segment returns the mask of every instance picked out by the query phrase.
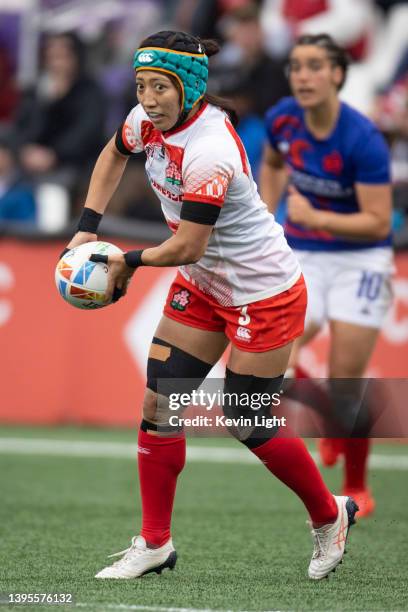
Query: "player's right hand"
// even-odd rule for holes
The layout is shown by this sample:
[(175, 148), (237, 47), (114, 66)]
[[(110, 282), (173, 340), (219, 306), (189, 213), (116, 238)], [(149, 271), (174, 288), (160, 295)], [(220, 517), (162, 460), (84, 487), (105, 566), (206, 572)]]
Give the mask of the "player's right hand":
[(90, 261), (105, 263), (108, 267), (108, 284), (105, 293), (105, 298), (108, 303), (111, 301), (115, 302), (126, 294), (129, 283), (136, 269), (127, 267), (123, 253), (113, 253), (109, 255), (99, 254), (94, 254), (90, 256)]

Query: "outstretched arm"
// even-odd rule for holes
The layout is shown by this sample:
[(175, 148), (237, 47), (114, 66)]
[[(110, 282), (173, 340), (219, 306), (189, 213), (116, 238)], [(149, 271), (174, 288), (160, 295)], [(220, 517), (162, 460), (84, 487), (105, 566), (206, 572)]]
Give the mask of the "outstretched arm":
[(142, 266), (167, 267), (176, 266), (197, 262), (204, 255), (213, 226), (182, 220), (176, 234), (158, 246), (138, 251), (132, 251), (126, 254), (114, 254), (107, 256), (92, 256), (93, 261), (102, 261), (101, 257), (107, 259), (109, 266), (108, 287), (106, 293), (106, 302), (111, 300), (115, 287), (121, 290), (124, 296), (126, 292), (128, 281), (137, 267)]
[[(114, 136), (107, 144), (102, 151), (97, 161), (92, 174), (85, 204), (85, 208), (90, 210), (86, 213), (91, 217), (98, 219), (97, 215), (103, 214), (121, 179), (127, 163), (128, 156), (121, 154), (116, 147)], [(92, 241), (97, 240), (96, 232), (90, 231), (78, 231), (70, 242), (67, 248), (72, 248), (81, 244)]]

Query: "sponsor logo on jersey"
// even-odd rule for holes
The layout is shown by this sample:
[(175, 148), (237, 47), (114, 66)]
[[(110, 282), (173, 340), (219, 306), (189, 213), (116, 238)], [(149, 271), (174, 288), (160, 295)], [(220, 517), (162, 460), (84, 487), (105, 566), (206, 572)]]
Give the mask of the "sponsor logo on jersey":
[(179, 194), (172, 193), (172, 192), (162, 186), (150, 176), (149, 175), (149, 179), (153, 188), (157, 189), (158, 191), (168, 198), (173, 201), (180, 202), (182, 201), (182, 196)]
[(240, 326), (239, 326), (236, 333), (236, 337), (246, 342), (250, 342), (252, 338), (251, 337), (251, 332), (248, 328)]
[(175, 310), (181, 311), (185, 311), (190, 303), (191, 294), (188, 290), (184, 289), (180, 291), (173, 294), (173, 297), (169, 305)]
[(139, 63), (143, 63), (143, 64), (147, 63), (151, 63), (154, 59), (155, 58), (155, 54), (151, 52), (142, 52), (138, 57), (137, 59)]
[(229, 177), (223, 174), (218, 174), (202, 185), (196, 190), (194, 192), (195, 195), (207, 196), (212, 199), (218, 200), (223, 202), (227, 190), (229, 185)]
[(286, 154), (289, 152), (290, 146), (288, 142), (287, 141), (283, 141), (278, 143), (278, 148), (281, 153), (285, 155)]

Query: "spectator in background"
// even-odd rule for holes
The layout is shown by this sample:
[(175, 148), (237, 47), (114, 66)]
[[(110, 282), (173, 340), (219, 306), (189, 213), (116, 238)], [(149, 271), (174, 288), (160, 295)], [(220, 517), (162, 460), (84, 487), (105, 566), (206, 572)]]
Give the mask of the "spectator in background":
[(14, 151), (6, 140), (0, 139), (0, 223), (9, 221), (26, 222), (35, 222), (36, 216), (36, 206), (33, 191), (31, 187), (23, 181), (19, 172)]
[(220, 90), (225, 83), (232, 69), (235, 73), (239, 71), (246, 82), (248, 91), (252, 96), (252, 111), (262, 118), (269, 106), (278, 102), (281, 98), (290, 94), (289, 86), (284, 71), (283, 64), (269, 56), (265, 49), (265, 39), (259, 18), (259, 12), (255, 4), (251, 4), (231, 12), (223, 21), (221, 26), (226, 42), (214, 67), (215, 79), (210, 81), (210, 88)]
[(316, 35), (323, 32), (328, 34), (347, 51), (351, 58), (355, 63), (350, 67), (346, 87), (342, 90), (341, 99), (366, 114), (371, 104), (373, 91), (371, 75), (365, 64), (371, 57), (378, 28), (382, 26), (382, 22), (377, 16), (373, 0), (264, 0), (261, 16), (261, 22), (264, 29), (268, 34), (267, 41), (269, 52), (279, 57), (285, 57), (297, 37), (304, 34)]
[(379, 6), (384, 12), (388, 13), (394, 6), (407, 4), (407, 0), (375, 0), (375, 4)]
[(394, 238), (396, 246), (408, 246), (408, 46), (387, 88), (376, 98), (372, 115), (373, 119), (387, 138), (391, 149), (391, 159), (394, 213), (393, 219), (394, 231)]
[(264, 121), (254, 111), (254, 99), (255, 95), (250, 86), (246, 78), (242, 76), (241, 71), (234, 73), (230, 73), (230, 78), (225, 81), (220, 91), (221, 95), (226, 97), (231, 101), (238, 116), (239, 120), (237, 131), (244, 145), (250, 164), (253, 176), (256, 182), (258, 179), (259, 170), (262, 159), (264, 143), (266, 136)]
[(9, 124), (13, 117), (14, 112), (19, 100), (19, 93), (15, 82), (9, 57), (6, 49), (0, 46), (0, 115), (0, 124)]
[(22, 170), (36, 185), (39, 227), (45, 231), (53, 232), (62, 230), (68, 221), (72, 202), (81, 197), (96, 158), (102, 147), (104, 135), (104, 101), (101, 89), (85, 72), (85, 47), (75, 33), (48, 34), (43, 46), (42, 68), (35, 86), (24, 93), (16, 114), (13, 137), (19, 151), (19, 159)]
[(23, 169), (31, 175), (39, 177), (62, 170), (62, 181), (68, 180), (68, 187), (79, 174), (91, 168), (101, 148), (104, 135), (104, 105), (100, 87), (85, 73), (85, 48), (76, 34), (72, 33), (49, 35), (45, 42), (43, 52), (43, 67), (35, 88), (25, 92), (17, 113), (15, 128), (15, 137), (20, 149), (20, 159)]
[[(192, 13), (191, 20), (191, 24), (188, 29), (195, 35), (203, 38), (212, 37), (219, 38), (218, 26), (219, 22), (222, 18), (235, 11), (254, 5), (261, 7), (263, 0), (196, 0), (196, 4)], [(181, 5), (185, 3), (181, 0)]]
[(368, 50), (373, 26), (374, 13), (372, 0), (264, 0), (261, 18), (263, 26), (269, 34), (269, 44), (272, 51), (278, 54), (286, 55), (295, 38), (302, 34), (316, 34), (324, 32), (334, 37), (337, 43), (346, 49), (354, 60), (360, 60), (364, 58)]

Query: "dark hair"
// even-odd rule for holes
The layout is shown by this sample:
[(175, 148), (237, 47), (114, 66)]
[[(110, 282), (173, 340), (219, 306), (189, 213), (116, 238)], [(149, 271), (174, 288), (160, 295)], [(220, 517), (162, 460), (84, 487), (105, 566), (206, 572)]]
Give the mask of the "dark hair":
[[(204, 52), (209, 58), (219, 52), (220, 47), (217, 41), (212, 39), (201, 39), (185, 32), (171, 31), (161, 31), (147, 37), (141, 41), (139, 48), (148, 47), (156, 47), (191, 53), (197, 53)], [(238, 122), (238, 117), (232, 102), (224, 98), (209, 93), (205, 93), (203, 99), (205, 101), (224, 110), (228, 115), (232, 124), (236, 126)], [(171, 79), (178, 88), (179, 85), (176, 79)]]
[(297, 38), (293, 46), (292, 50), (298, 46), (316, 46), (325, 50), (326, 50), (330, 60), (334, 66), (338, 66), (342, 69), (343, 77), (341, 82), (338, 87), (339, 91), (341, 89), (345, 82), (350, 61), (349, 55), (345, 49), (336, 43), (334, 39), (329, 35), (324, 33), (312, 35), (306, 34)]

